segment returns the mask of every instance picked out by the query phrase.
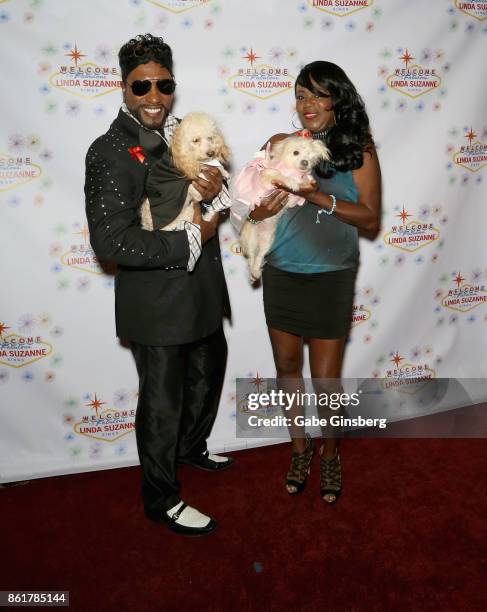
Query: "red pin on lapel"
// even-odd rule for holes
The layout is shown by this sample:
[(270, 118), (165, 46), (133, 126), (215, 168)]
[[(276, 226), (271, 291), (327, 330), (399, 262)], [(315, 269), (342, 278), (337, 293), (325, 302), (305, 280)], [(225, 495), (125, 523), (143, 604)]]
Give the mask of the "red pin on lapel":
[(145, 157), (143, 153), (143, 147), (139, 145), (140, 146), (129, 147), (128, 150), (132, 158), (140, 162), (140, 163), (144, 163)]

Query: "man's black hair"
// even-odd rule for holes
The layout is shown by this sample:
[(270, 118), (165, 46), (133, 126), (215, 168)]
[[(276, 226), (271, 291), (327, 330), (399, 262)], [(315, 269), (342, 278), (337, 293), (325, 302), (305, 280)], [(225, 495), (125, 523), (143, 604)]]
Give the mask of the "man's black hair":
[(149, 34), (139, 35), (125, 43), (121, 48), (119, 52), (119, 62), (123, 81), (125, 82), (129, 73), (139, 65), (153, 61), (164, 67), (173, 75), (173, 61), (171, 48), (164, 42), (163, 38), (154, 36)]

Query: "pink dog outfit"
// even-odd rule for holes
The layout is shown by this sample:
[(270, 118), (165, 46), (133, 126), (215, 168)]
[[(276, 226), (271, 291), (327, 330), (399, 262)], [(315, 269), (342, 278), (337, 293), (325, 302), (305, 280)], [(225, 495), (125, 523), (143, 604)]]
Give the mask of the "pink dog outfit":
[[(233, 202), (231, 211), (232, 223), (239, 233), (249, 213), (261, 204), (262, 199), (271, 194), (277, 188), (264, 185), (261, 179), (261, 172), (266, 169), (274, 169), (286, 176), (301, 182), (305, 176), (309, 174), (308, 170), (304, 171), (293, 168), (276, 159), (270, 159), (270, 142), (264, 151), (255, 152), (253, 159), (245, 165), (230, 183), (230, 196)], [(304, 205), (305, 199), (296, 195), (289, 194), (288, 205)]]

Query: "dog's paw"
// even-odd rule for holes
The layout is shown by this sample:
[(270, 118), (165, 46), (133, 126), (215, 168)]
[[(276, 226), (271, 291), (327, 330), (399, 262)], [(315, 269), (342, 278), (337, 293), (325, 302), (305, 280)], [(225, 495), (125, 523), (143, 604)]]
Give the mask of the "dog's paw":
[(290, 191), (294, 192), (299, 191), (302, 186), (302, 184), (293, 179), (287, 178), (284, 182)]
[(305, 189), (310, 188), (315, 185), (316, 185), (316, 182), (312, 175), (305, 175), (299, 183), (299, 189)]
[(259, 281), (261, 277), (262, 273), (262, 272), (260, 267), (253, 267), (250, 271), (249, 278), (251, 283), (253, 284)]
[(304, 198), (295, 194), (289, 194), (288, 198), (286, 202), (286, 208), (293, 208), (297, 206), (300, 206), (304, 204), (305, 200)]

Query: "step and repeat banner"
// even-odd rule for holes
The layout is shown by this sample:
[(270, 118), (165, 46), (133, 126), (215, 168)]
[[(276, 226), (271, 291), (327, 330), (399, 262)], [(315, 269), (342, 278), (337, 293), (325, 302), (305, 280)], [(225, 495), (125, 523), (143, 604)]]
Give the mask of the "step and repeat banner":
[[(342, 66), (365, 100), (382, 166), (384, 195), (381, 233), (374, 242), (362, 241), (351, 338), (346, 350), (345, 377), (486, 377), (487, 313), (486, 213), (487, 187), (487, 82), (484, 75), (487, 44), (487, 1), (415, 0), (30, 0), (0, 0), (0, 48), (2, 68), (2, 113), (0, 119), (1, 293), (0, 332), (0, 482), (137, 464), (134, 423), (137, 395), (137, 377), (131, 354), (115, 337), (113, 276), (102, 271), (91, 248), (84, 212), (84, 157), (90, 142), (107, 130), (121, 103), (118, 48), (135, 34), (148, 32), (164, 37), (173, 49), (178, 87), (174, 111), (179, 117), (194, 109), (208, 112), (217, 118), (233, 151), (234, 171), (244, 164), (273, 133), (295, 131), (293, 82), (301, 66), (313, 60), (330, 60)], [(274, 367), (263, 314), (261, 289), (251, 287), (237, 237), (228, 221), (219, 229), (223, 256), (233, 310), (233, 321), (225, 326), (229, 343), (229, 361), (219, 414), (209, 445), (214, 450), (237, 449), (267, 441), (236, 438), (236, 379), (274, 377)]]

